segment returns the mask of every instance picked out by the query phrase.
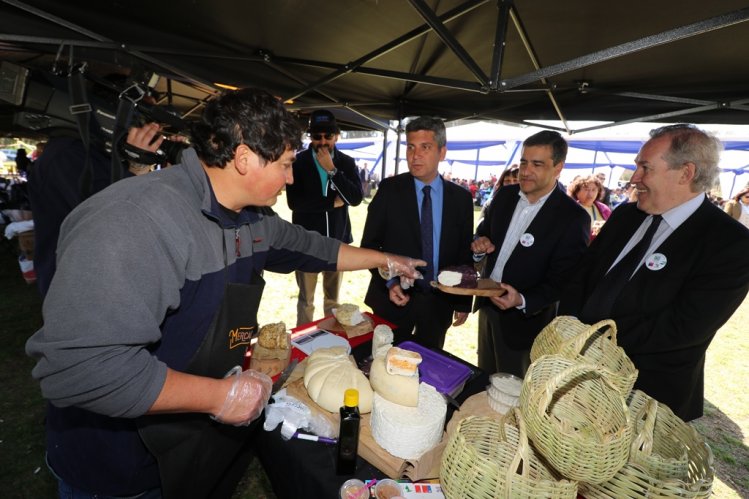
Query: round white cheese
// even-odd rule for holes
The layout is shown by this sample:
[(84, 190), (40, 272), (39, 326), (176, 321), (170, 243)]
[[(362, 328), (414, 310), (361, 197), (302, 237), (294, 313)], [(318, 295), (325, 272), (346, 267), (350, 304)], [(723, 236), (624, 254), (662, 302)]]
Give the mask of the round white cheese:
[(417, 459), (425, 452), (439, 443), (443, 434), (447, 407), (443, 397), (434, 387), (422, 382), (419, 387), (419, 401), (417, 407), (408, 407), (392, 403), (375, 392), (371, 420), (371, 431), (374, 439), (381, 447), (394, 456), (404, 459)]

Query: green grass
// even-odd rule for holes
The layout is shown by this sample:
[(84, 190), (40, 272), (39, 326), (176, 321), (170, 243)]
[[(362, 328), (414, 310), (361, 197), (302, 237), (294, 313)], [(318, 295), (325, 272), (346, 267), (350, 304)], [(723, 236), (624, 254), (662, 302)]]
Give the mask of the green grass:
[[(0, 397), (0, 498), (55, 498), (55, 485), (43, 462), (44, 449), (43, 422), (44, 403), (40, 396), (38, 384), (29, 375), (34, 362), (24, 355), (24, 342), (41, 324), (40, 303), (35, 287), (26, 285), (21, 277), (12, 243), (3, 240), (0, 249), (0, 380), (3, 387)], [(747, 299), (730, 320), (719, 332), (708, 352), (706, 375), (706, 416), (694, 424), (715, 452), (716, 479), (714, 487), (715, 497), (724, 498), (749, 497), (749, 398), (745, 396), (745, 386), (749, 378), (749, 365), (745, 362), (749, 355), (749, 299)], [(265, 273), (267, 283), (259, 314), (260, 324), (282, 320), (290, 327), (295, 325), (297, 288), (293, 276)], [(469, 362), (476, 363), (476, 314), (471, 314), (465, 325), (448, 330), (445, 349)], [(275, 497), (262, 469), (254, 459), (236, 495), (235, 499), (263, 499)], [(370, 272), (358, 271), (346, 273), (342, 286), (341, 300), (362, 305)], [(368, 205), (364, 204), (351, 210), (355, 245), (361, 235)], [(284, 218), (290, 218), (285, 200), (282, 196), (274, 209)], [(318, 290), (316, 315), (320, 316), (322, 308), (322, 293)]]
[(3, 388), (0, 397), (0, 498), (39, 498), (54, 497), (56, 488), (44, 464), (44, 403), (41, 398), (38, 383), (32, 379), (30, 373), (34, 363), (24, 352), (25, 341), (41, 324), (41, 301), (35, 286), (26, 284), (21, 275), (16, 258), (15, 241), (3, 240), (0, 244), (0, 287), (2, 294), (0, 301), (0, 384)]

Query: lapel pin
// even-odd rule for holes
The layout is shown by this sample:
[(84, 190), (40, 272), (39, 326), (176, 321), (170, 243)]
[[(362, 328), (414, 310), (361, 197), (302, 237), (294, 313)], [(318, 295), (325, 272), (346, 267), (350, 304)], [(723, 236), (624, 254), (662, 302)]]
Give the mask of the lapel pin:
[(524, 247), (529, 247), (533, 245), (535, 240), (534, 236), (530, 233), (525, 233), (521, 235), (520, 240), (520, 244)]
[(652, 255), (648, 256), (645, 262), (645, 266), (652, 271), (657, 271), (662, 269), (666, 266), (667, 262), (667, 258), (664, 254), (660, 253), (653, 253)]

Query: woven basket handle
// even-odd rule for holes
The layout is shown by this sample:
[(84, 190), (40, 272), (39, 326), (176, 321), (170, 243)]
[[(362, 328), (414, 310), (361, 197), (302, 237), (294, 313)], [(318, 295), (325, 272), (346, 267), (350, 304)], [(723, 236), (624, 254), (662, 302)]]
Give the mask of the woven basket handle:
[(583, 348), (589, 339), (601, 329), (605, 327), (609, 327), (609, 331), (602, 333), (602, 337), (609, 333), (611, 336), (611, 341), (602, 341), (602, 348), (607, 348), (605, 344), (610, 344), (612, 348), (617, 346), (617, 330), (616, 323), (610, 319), (606, 319), (589, 326), (585, 331), (570, 339), (565, 342), (559, 350), (564, 351), (569, 348), (574, 352), (578, 354), (582, 353)]
[(651, 456), (654, 437), (654, 428), (657, 416), (658, 404), (657, 400), (651, 398), (641, 410), (635, 422), (635, 428), (640, 421), (644, 418), (644, 423), (642, 429), (638, 432), (631, 445), (631, 451), (639, 451)]
[[(557, 389), (576, 376), (585, 372), (593, 372), (599, 376), (610, 389), (619, 394), (618, 388), (612, 382), (607, 375), (606, 371), (594, 365), (581, 362), (575, 362), (570, 366), (561, 371), (547, 380), (544, 385), (544, 390), (539, 400), (543, 412), (546, 412)], [(626, 409), (626, 403), (622, 400), (623, 407)]]
[(529, 470), (530, 466), (529, 461), (531, 452), (523, 418), (519, 408), (513, 407), (505, 420), (510, 423), (513, 418), (518, 426), (518, 445), (512, 461), (507, 469), (505, 479), (505, 487), (503, 499), (509, 499), (513, 497), (513, 492), (511, 487), (512, 479), (516, 474), (518, 468), (522, 461), (522, 468), (521, 477), (527, 481), (529, 478)]

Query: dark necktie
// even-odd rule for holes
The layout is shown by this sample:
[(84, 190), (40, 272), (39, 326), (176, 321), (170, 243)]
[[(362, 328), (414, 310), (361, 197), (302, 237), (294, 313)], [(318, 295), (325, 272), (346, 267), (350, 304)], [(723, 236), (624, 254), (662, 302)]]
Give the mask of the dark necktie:
[(421, 206), (421, 221), (422, 257), (427, 263), (426, 269), (422, 283), (426, 289), (430, 289), (430, 283), (434, 278), (434, 269), (433, 258), (434, 254), (433, 241), (433, 226), (432, 205), (430, 193), (431, 187), (427, 185), (422, 188), (423, 198)]
[(580, 316), (581, 321), (593, 323), (600, 320), (609, 318), (614, 303), (647, 251), (652, 241), (654, 235), (662, 219), (661, 215), (654, 215), (650, 225), (642, 238), (597, 284), (583, 307)]

